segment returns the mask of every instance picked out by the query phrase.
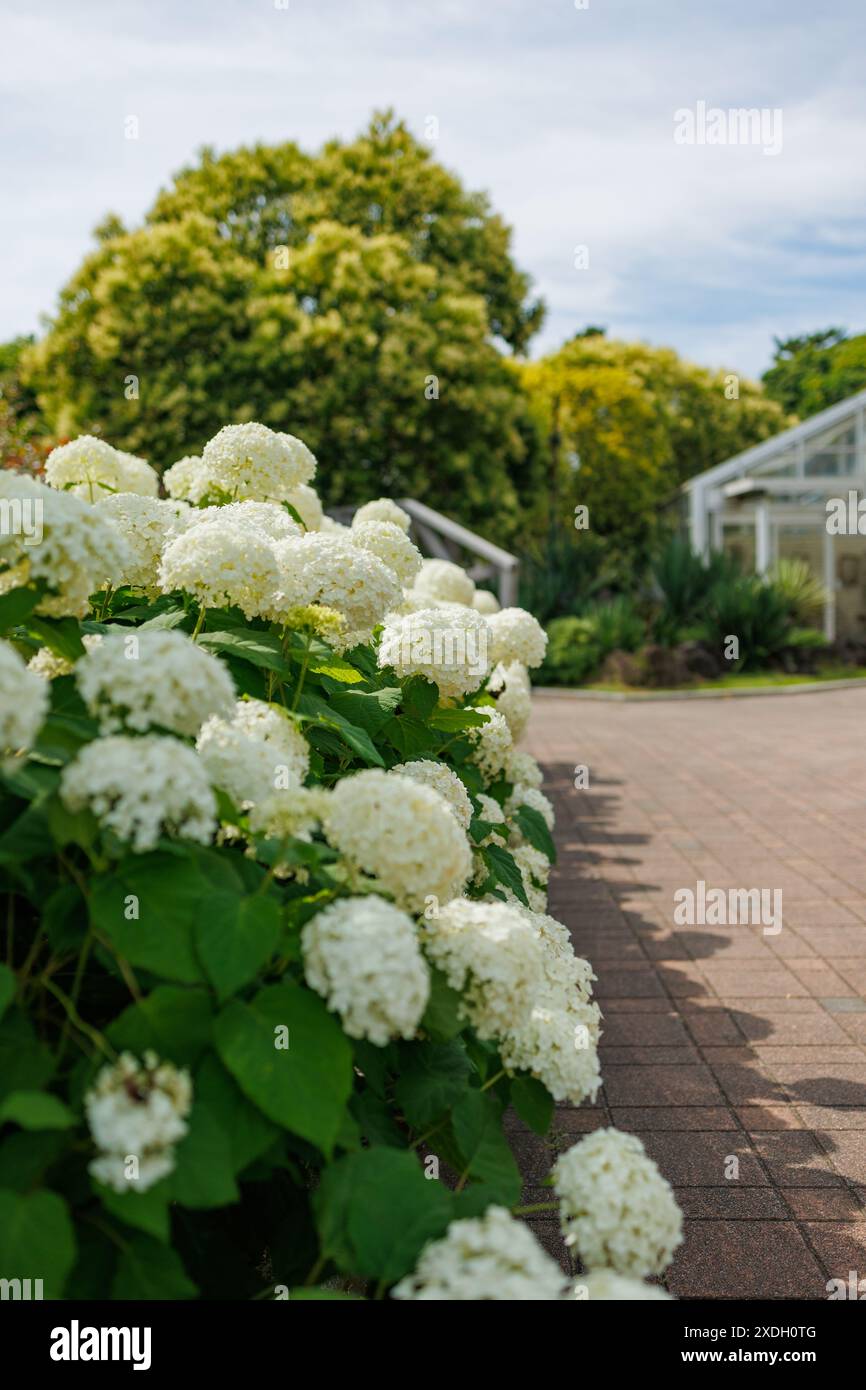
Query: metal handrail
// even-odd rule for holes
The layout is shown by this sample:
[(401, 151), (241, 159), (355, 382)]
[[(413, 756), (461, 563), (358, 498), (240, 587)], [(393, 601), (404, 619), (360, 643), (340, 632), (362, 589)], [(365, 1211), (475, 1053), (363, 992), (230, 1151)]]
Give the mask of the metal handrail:
[[(504, 607), (514, 606), (517, 602), (520, 561), (516, 556), (471, 531), (459, 523), (421, 502), (412, 499), (400, 498), (399, 505), (411, 516), (413, 536), (422, 552), (435, 558), (445, 559), (463, 565), (475, 582), (494, 579), (500, 604)], [(349, 520), (356, 508), (342, 506), (329, 509), (330, 515), (339, 520)], [(464, 563), (465, 552), (478, 559)]]

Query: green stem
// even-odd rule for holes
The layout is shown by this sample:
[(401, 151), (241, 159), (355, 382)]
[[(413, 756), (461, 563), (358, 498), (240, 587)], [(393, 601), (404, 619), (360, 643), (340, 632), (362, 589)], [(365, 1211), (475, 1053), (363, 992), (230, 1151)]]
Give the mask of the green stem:
[(307, 1276), (304, 1282), (306, 1286), (313, 1285), (319, 1277), (326, 1263), (326, 1256), (322, 1253), (312, 1267)]
[(19, 977), (19, 991), (24, 988), (41, 945), (44, 934), (44, 926), (40, 924), (24, 962)]
[(490, 1088), (494, 1085), (503, 1077), (507, 1075), (506, 1069), (503, 1068), (480, 1087), (482, 1092)]
[(192, 635), (192, 640), (196, 641), (201, 631), (204, 621), (206, 613), (206, 606), (201, 604), (196, 622)]
[(113, 587), (109, 584), (106, 589), (100, 611), (99, 621), (103, 621), (106, 616), (108, 607), (114, 592)]
[(68, 1016), (65, 1024), (57, 1059), (59, 1064), (66, 1041), (68, 1024), (70, 1023), (93, 1043), (95, 1047), (111, 1060), (115, 1061), (116, 1055), (104, 1037), (81, 1018), (71, 1000), (49, 979), (43, 981), (47, 990), (58, 999)]
[[(46, 985), (61, 1000), (67, 1013), (60, 1040), (57, 1060), (59, 1064), (63, 1057), (67, 1041), (70, 1021), (80, 1025), (76, 1007), (83, 980), (84, 971), (93, 941), (92, 929), (88, 928), (78, 956), (71, 995), (68, 1000), (64, 994), (46, 980)], [(81, 1029), (87, 1033), (87, 1025)]]
[(13, 966), (14, 960), (14, 943), (15, 921), (14, 894), (11, 891), (8, 895), (7, 906), (7, 964), (11, 970)]
[(292, 702), (291, 709), (294, 712), (297, 708), (302, 692), (311, 654), (309, 640), (309, 634), (307, 634), (305, 639), (306, 643), (302, 665), (298, 683)]
[(523, 1216), (545, 1211), (556, 1210), (559, 1204), (555, 1201), (541, 1202), (511, 1208), (512, 1215), (517, 1216)]

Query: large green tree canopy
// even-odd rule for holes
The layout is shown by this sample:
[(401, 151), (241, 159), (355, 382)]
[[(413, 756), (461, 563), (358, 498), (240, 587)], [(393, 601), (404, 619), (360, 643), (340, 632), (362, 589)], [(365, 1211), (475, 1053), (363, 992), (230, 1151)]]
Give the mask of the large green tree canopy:
[(765, 397), (759, 386), (733, 373), (705, 369), (686, 362), (670, 349), (607, 339), (600, 330), (578, 335), (556, 352), (522, 369), (539, 430), (549, 440), (551, 461), (548, 497), (553, 499), (550, 520), (561, 524), (578, 504), (589, 507), (589, 526), (594, 532), (643, 545), (651, 540), (660, 511), (685, 480), (784, 428), (788, 422), (779, 405)]
[(517, 524), (520, 501), (533, 487), (536, 453), (519, 377), (494, 340), (521, 350), (541, 318), (541, 305), (528, 299), (529, 283), (510, 257), (510, 231), (480, 194), (470, 193), (387, 113), (351, 144), (329, 143), (315, 156), (290, 145), (244, 149), (219, 157), (209, 150), (159, 195), (143, 226), (129, 231), (112, 216), (97, 230), (98, 243), (63, 291), (47, 336), (25, 356), (24, 370), (51, 428), (60, 435), (92, 430), (162, 466), (200, 448), (224, 422), (255, 419), (302, 436), (321, 460), (320, 486), (327, 501), (356, 501), (379, 489), (414, 495), (479, 523), (492, 515), (505, 534)]
[(866, 388), (866, 333), (849, 338), (843, 329), (829, 328), (806, 336), (775, 340), (776, 348), (772, 365), (762, 378), (767, 394), (782, 405), (785, 410), (804, 418), (817, 412)]

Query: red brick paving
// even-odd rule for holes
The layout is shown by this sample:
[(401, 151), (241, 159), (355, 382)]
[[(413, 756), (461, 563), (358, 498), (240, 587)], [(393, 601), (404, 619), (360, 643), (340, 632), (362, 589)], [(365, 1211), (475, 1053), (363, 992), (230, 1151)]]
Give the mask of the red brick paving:
[[(853, 690), (804, 695), (686, 702), (591, 702), (538, 694), (526, 745), (545, 767), (545, 789), (556, 805), (559, 864), (551, 883), (551, 912), (571, 928), (576, 950), (593, 962), (605, 1022), (602, 1046), (604, 1088), (595, 1107), (558, 1108), (553, 1149), (601, 1124), (638, 1133), (676, 1190), (685, 1215), (686, 1238), (664, 1282), (680, 1298), (821, 1299), (828, 1279), (866, 1276), (866, 759), (863, 738), (866, 692)], [(765, 936), (759, 926), (676, 926), (672, 893), (702, 879), (709, 887), (783, 889), (782, 932)], [(552, 1155), (542, 1142), (518, 1129), (515, 1142), (533, 1198)], [(534, 1223), (547, 1247), (562, 1256), (554, 1219)], [(589, 765), (590, 788), (574, 790), (574, 768)]]

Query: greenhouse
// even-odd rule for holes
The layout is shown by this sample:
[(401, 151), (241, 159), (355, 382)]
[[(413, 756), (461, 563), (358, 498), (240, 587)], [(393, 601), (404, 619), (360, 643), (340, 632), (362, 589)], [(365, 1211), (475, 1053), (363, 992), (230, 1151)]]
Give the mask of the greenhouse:
[(827, 592), (823, 628), (828, 639), (866, 634), (866, 516), (858, 518), (859, 504), (866, 495), (866, 391), (862, 391), (691, 479), (684, 488), (692, 547), (701, 552), (719, 548), (738, 556), (744, 567), (764, 575), (780, 558), (802, 558), (823, 581)]

